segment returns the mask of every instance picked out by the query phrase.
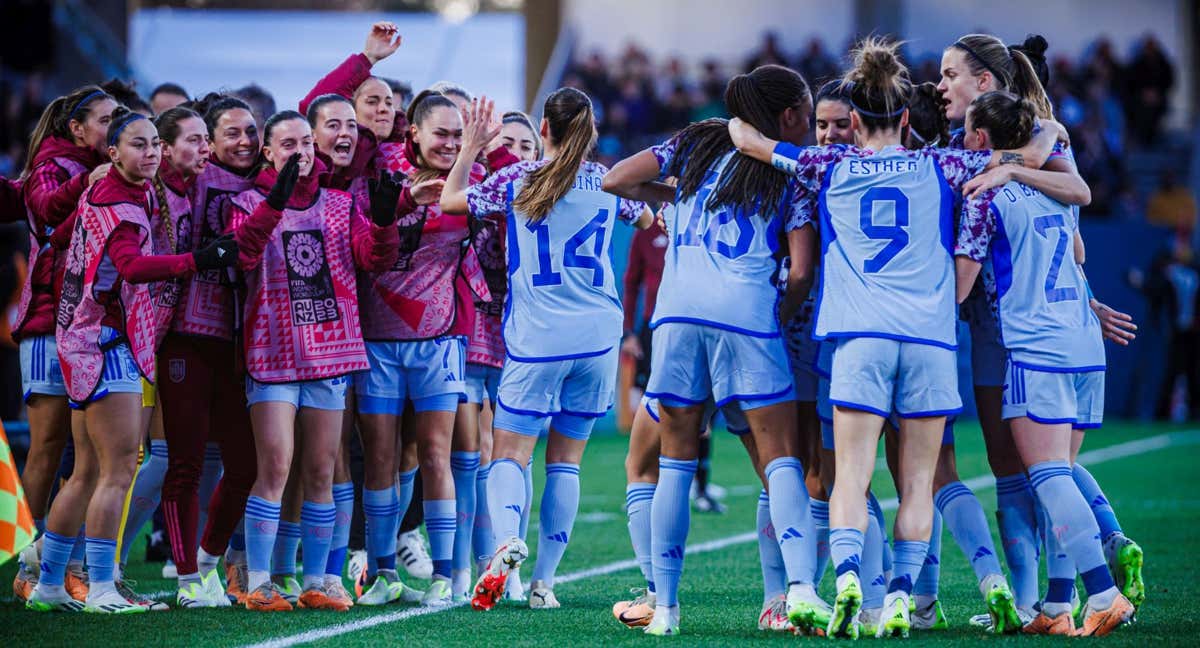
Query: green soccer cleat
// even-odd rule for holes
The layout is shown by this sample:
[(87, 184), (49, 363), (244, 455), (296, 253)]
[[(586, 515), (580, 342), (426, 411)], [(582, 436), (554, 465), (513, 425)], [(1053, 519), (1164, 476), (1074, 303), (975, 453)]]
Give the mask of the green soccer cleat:
[(863, 601), (861, 587), (857, 576), (851, 572), (839, 576), (838, 591), (831, 617), (827, 626), (827, 637), (831, 639), (836, 638), (842, 638), (857, 639), (860, 631), (858, 616)]
[(996, 634), (1012, 634), (1020, 632), (1023, 626), (1015, 604), (1013, 595), (1007, 584), (1002, 581), (992, 585), (986, 596), (986, 601), (991, 624), (990, 631)]
[(875, 633), (875, 638), (908, 638), (912, 626), (909, 607), (909, 597), (901, 592), (896, 592), (885, 598), (882, 617)]
[(644, 632), (649, 635), (662, 637), (671, 636), (678, 636), (680, 632), (679, 606), (673, 606), (673, 608), (656, 608), (654, 616), (650, 622), (645, 628)]
[(1145, 599), (1145, 588), (1142, 572), (1144, 557), (1143, 551), (1139, 545), (1119, 532), (1110, 535), (1104, 547), (1111, 573), (1118, 588), (1134, 607), (1135, 611), (1140, 608)]
[(915, 606), (911, 612), (911, 618), (912, 628), (918, 630), (924, 630), (943, 631), (949, 629), (949, 623), (939, 599), (935, 599), (926, 606)]
[(275, 575), (270, 578), (274, 582), (279, 593), (291, 606), (296, 606), (303, 589), (294, 575)]
[(385, 569), (380, 569), (372, 585), (358, 598), (357, 603), (366, 606), (380, 606), (400, 601), (403, 595), (405, 587), (395, 570)]

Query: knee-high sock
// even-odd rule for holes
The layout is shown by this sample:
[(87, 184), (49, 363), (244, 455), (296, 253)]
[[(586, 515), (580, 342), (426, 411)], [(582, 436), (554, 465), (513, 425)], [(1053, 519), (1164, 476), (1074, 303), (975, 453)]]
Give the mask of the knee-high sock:
[(42, 535), (41, 566), (39, 582), (49, 586), (63, 586), (68, 564), (76, 539), (73, 537), (63, 536), (48, 530)]
[(161, 499), (161, 491), (168, 464), (167, 446), (165, 440), (151, 440), (149, 452), (137, 471), (133, 485), (128, 512), (121, 539), (120, 564), (126, 564), (131, 547), (142, 528), (153, 515)]
[(1073, 478), (1070, 465), (1064, 461), (1048, 461), (1031, 466), (1029, 470), (1030, 480), (1041, 504), (1045, 509), (1051, 525), (1048, 535), (1054, 535), (1075, 564), (1076, 569), (1083, 579), (1085, 589), (1089, 595), (1099, 594), (1114, 587), (1114, 582), (1108, 570), (1099, 538), (1099, 529), (1094, 516)]
[(307, 589), (324, 583), (337, 511), (335, 503), (320, 503), (304, 500), (301, 510), (301, 524), (304, 550), (303, 555), (304, 587)]
[(888, 531), (889, 527), (881, 505), (872, 490), (868, 492), (868, 504), (870, 514), (878, 519), (883, 537), (883, 549), (882, 558), (883, 570), (886, 576), (893, 571), (893, 551)]
[(786, 571), (775, 528), (772, 522), (769, 496), (766, 490), (762, 490), (759, 497), (756, 516), (759, 555), (763, 581), (764, 603), (786, 592), (788, 584)]
[(1102, 541), (1107, 539), (1111, 534), (1123, 532), (1113, 509), (1097, 481), (1085, 467), (1077, 463), (1072, 468), (1072, 475), (1075, 482), (1091, 509), (1100, 530), (1100, 537)]
[(487, 496), (488, 506), (497, 545), (506, 542), (513, 537), (519, 537), (522, 514), (525, 508), (525, 492), (524, 469), (515, 461), (508, 458), (492, 461), (487, 487)]
[(655, 592), (651, 553), (651, 510), (656, 484), (647, 482), (632, 482), (627, 485), (626, 494), (628, 529), (635, 557), (650, 592)]
[[(1047, 567), (1047, 577), (1048, 583), (1046, 596), (1043, 602), (1043, 611), (1052, 616), (1072, 611), (1072, 600), (1076, 579), (1076, 573), (1074, 564), (1064, 547), (1053, 533), (1046, 533), (1044, 538)], [(1052, 528), (1047, 511), (1038, 504), (1037, 512), (1043, 528), (1048, 529)]]
[(1020, 608), (1031, 609), (1041, 598), (1038, 583), (1039, 556), (1038, 517), (1035, 495), (1024, 472), (996, 478), (997, 500), (996, 516), (1005, 557), (1012, 579), (1016, 603)]
[(819, 585), (822, 579), (830, 560), (829, 547), (829, 535), (830, 531), (829, 520), (829, 502), (811, 498), (810, 503), (816, 537), (816, 562), (812, 581), (815, 587)]
[(246, 564), (246, 545), (245, 520), (244, 515), (238, 523), (230, 539), (225, 555), (226, 562), (229, 564)]
[(76, 537), (71, 551), (69, 557), (68, 565), (83, 565), (86, 557), (86, 525), (82, 525)]
[(789, 583), (810, 584), (816, 561), (815, 533), (809, 509), (809, 498), (804, 482), (804, 474), (799, 460), (793, 457), (781, 457), (769, 462), (764, 470), (768, 483), (772, 521), (775, 527)]
[(917, 597), (926, 597), (930, 599), (937, 599), (939, 594), (940, 564), (943, 529), (943, 518), (941, 512), (934, 508), (928, 554), (926, 556), (920, 573), (914, 585), (912, 594)]
[(865, 539), (864, 533), (856, 528), (848, 527), (831, 527), (830, 536), (830, 544), (831, 560), (835, 567), (835, 576), (840, 577), (846, 573), (853, 573), (861, 579), (861, 565)]
[(546, 463), (546, 479), (540, 509), (538, 553), (533, 573), (534, 581), (542, 580), (552, 587), (557, 568), (567, 547), (578, 510), (580, 489), (578, 464), (564, 463)]
[(945, 526), (949, 528), (955, 540), (972, 566), (978, 582), (982, 583), (987, 576), (1002, 574), (992, 537), (982, 508), (974, 493), (960, 481), (947, 484), (937, 491), (934, 499), (936, 507), (941, 513)]
[(452, 570), (470, 570), (473, 564), (471, 546), (475, 523), (477, 503), (476, 496), (476, 479), (479, 466), (479, 452), (456, 451), (451, 453), (451, 470), (455, 488), (456, 512), (456, 527), (452, 555)]
[(863, 538), (863, 545), (861, 557), (860, 574), (863, 596), (863, 609), (881, 608), (888, 588), (888, 583), (883, 570), (883, 553), (886, 542), (885, 537), (878, 519), (873, 516), (868, 516), (868, 526)]
[(366, 546), (369, 559), (367, 563), (368, 575), (374, 575), (378, 569), (395, 569), (396, 539), (395, 530), (400, 513), (399, 503), (395, 488), (370, 489), (363, 487), (363, 507), (366, 529)]
[[(353, 512), (354, 498), (354, 482), (334, 483), (332, 489), (335, 511), (335, 517), (329, 552), (329, 556), (325, 570), (325, 575), (341, 578), (348, 548), (351, 521)], [(394, 542), (395, 534), (391, 534)], [(393, 550), (393, 561), (395, 553)], [(357, 574), (351, 576), (357, 577)]]
[(273, 551), (279, 528), (280, 502), (273, 502), (251, 495), (247, 501), (245, 517), (245, 549), (249, 580), (247, 585), (251, 591), (267, 581), (270, 575)]
[(449, 579), (451, 575), (454, 538), (456, 527), (455, 513), (456, 501), (452, 499), (440, 500), (424, 499), (423, 506), (426, 528), (429, 537), (434, 576)]
[(412, 502), (415, 485), (415, 481), (419, 468), (413, 468), (412, 470), (399, 472), (395, 488), (397, 496), (397, 503), (402, 518)]
[(111, 539), (87, 537), (86, 542), (86, 549), (90, 587), (96, 587), (103, 584), (108, 584), (114, 582), (115, 568), (116, 541)]
[(474, 527), (472, 531), (472, 551), (476, 562), (488, 560), (497, 545), (493, 530), (487, 498), (487, 482), (492, 464), (491, 462), (480, 466), (476, 474), (475, 486), (476, 498), (476, 514)]
[(689, 495), (691, 484), (698, 462), (694, 460), (683, 460), (660, 457), (659, 462), (660, 471), (659, 480), (653, 499), (651, 514), (652, 539), (651, 544), (653, 572), (657, 591), (657, 605), (667, 607), (678, 605), (678, 588), (683, 566), (685, 545), (690, 522)]
[(895, 540), (894, 547), (893, 578), (888, 587), (888, 592), (902, 591), (907, 594), (911, 594), (914, 582), (919, 575), (922, 566), (928, 553), (929, 545), (928, 541)]
[(280, 520), (272, 556), (271, 575), (295, 575), (297, 571), (296, 564), (297, 551), (303, 532), (300, 524), (285, 520)]
[(523, 541), (527, 538), (532, 506), (532, 501), (534, 493), (533, 476), (533, 460), (532, 457), (523, 472), (525, 497), (521, 515), (519, 530), (519, 536)]
[(223, 465), (221, 459), (221, 449), (219, 444), (213, 443), (208, 443), (205, 448), (205, 456), (198, 491), (198, 509), (196, 541), (198, 547), (207, 523), (209, 506), (214, 492), (223, 475)]

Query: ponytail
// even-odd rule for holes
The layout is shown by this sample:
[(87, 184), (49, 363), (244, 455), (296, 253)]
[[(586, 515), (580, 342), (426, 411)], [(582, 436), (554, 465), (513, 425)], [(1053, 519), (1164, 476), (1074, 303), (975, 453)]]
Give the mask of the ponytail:
[(950, 46), (964, 52), (966, 61), (972, 75), (979, 76), (986, 71), (995, 79), (997, 89), (1007, 91), (1030, 101), (1036, 107), (1039, 117), (1053, 119), (1053, 108), (1035, 68), (1025, 52), (1029, 52), (1045, 64), (1044, 52), (1048, 46), (1044, 38), (1035, 35), (1030, 37), (1020, 46), (1005, 46), (1002, 41), (994, 36), (985, 34), (967, 34)]
[(30, 136), (25, 165), (20, 175), (22, 179), (27, 178), (32, 172), (36, 155), (47, 137), (55, 136), (68, 140), (72, 139), (69, 124), (72, 121), (82, 122), (86, 120), (96, 102), (113, 97), (97, 86), (89, 85), (77, 89), (69, 94), (54, 99), (43, 111)]
[(161, 171), (153, 177), (152, 186), (156, 199), (159, 217), (157, 225), (161, 235), (167, 239), (169, 249), (156, 251), (157, 254), (176, 254), (176, 233), (172, 221), (165, 186), (162, 180)]
[[(665, 175), (678, 178), (679, 196), (685, 200), (697, 193), (704, 184), (710, 170), (718, 161), (731, 151), (735, 152), (722, 171), (715, 190), (710, 195), (703, 208), (715, 209), (725, 206), (745, 212), (758, 211), (768, 220), (782, 202), (788, 190), (790, 178), (769, 165), (736, 152), (728, 133), (727, 122), (722, 119), (708, 119), (688, 126), (677, 135), (674, 155), (666, 164)], [(731, 79), (726, 86), (724, 101), (731, 114), (749, 123), (768, 136), (779, 139), (779, 117), (787, 109), (803, 104), (811, 107), (811, 95), (808, 84), (800, 74), (784, 66), (766, 65)]]
[(911, 101), (913, 90), (906, 66), (899, 60), (898, 51), (899, 43), (869, 36), (851, 52), (853, 63), (852, 68), (843, 79), (843, 84), (849, 88), (851, 106), (868, 133), (898, 127), (902, 116)]
[(526, 214), (532, 223), (542, 222), (553, 207), (571, 188), (582, 164), (595, 143), (594, 113), (590, 99), (581, 91), (571, 88), (561, 88), (547, 97), (543, 113), (547, 121), (550, 136), (557, 145), (557, 153), (555, 158), (530, 173), (519, 195), (514, 202), (514, 209)]

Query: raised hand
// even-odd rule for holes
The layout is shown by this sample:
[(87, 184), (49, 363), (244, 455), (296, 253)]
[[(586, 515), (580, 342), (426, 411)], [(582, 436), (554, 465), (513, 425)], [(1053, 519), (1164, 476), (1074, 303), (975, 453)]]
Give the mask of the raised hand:
[(279, 172), (276, 180), (266, 199), (267, 204), (277, 211), (283, 211), (294, 191), (299, 177), (299, 162), (301, 157), (300, 153), (294, 153), (287, 161), (284, 166)]
[(445, 184), (445, 179), (434, 179), (426, 180), (413, 185), (410, 191), (414, 201), (419, 205), (429, 205), (438, 202), (441, 196), (442, 190)]
[(498, 120), (493, 119), (494, 109), (494, 102), (486, 97), (482, 97), (473, 101), (464, 110), (464, 126), (462, 148), (472, 159), (498, 136), (502, 125)]
[(370, 209), (372, 221), (380, 227), (388, 227), (396, 222), (396, 207), (403, 188), (403, 177), (398, 174), (394, 175), (384, 172), (379, 180), (372, 179), (368, 181), (370, 202)]
[(401, 46), (402, 38), (397, 27), (393, 22), (381, 21), (373, 24), (364, 46), (363, 53), (373, 65), (393, 54)]

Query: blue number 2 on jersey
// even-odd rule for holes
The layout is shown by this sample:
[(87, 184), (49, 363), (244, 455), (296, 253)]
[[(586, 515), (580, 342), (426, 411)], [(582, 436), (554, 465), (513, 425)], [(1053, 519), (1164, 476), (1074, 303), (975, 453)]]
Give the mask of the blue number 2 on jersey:
[(1054, 255), (1050, 263), (1044, 285), (1045, 296), (1048, 303), (1055, 303), (1065, 301), (1074, 301), (1079, 299), (1076, 287), (1071, 286), (1060, 288), (1055, 288), (1066, 251), (1069, 236), (1065, 229), (1064, 218), (1062, 214), (1052, 214), (1036, 217), (1033, 221), (1034, 229), (1042, 238), (1049, 238), (1047, 231), (1051, 229), (1059, 229)]
[[(603, 265), (600, 260), (605, 244), (606, 224), (610, 210), (600, 208), (594, 218), (568, 239), (564, 246), (562, 264), (563, 268), (577, 268), (592, 270), (592, 286), (603, 287), (605, 278)], [(550, 245), (550, 234), (549, 225), (544, 221), (528, 222), (524, 226), (536, 235), (539, 271), (532, 276), (533, 286), (553, 286), (562, 284), (562, 274), (553, 270)], [(589, 239), (594, 239), (590, 250), (580, 250)]]
[[(873, 257), (863, 262), (863, 273), (877, 273), (891, 260), (900, 253), (909, 242), (909, 235), (905, 229), (909, 224), (909, 198), (897, 187), (872, 187), (864, 193), (860, 201), (860, 226), (864, 235), (871, 239), (888, 240), (887, 244)], [(894, 217), (894, 225), (875, 225), (874, 220), (874, 206), (876, 202), (892, 202)]]

